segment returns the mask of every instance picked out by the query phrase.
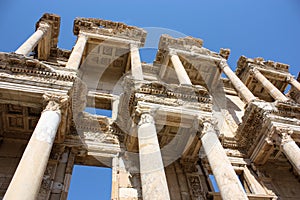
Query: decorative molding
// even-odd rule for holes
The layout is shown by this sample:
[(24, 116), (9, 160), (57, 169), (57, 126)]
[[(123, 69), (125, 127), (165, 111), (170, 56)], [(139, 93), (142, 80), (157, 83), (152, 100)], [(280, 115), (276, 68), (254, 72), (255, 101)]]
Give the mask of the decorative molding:
[(48, 111), (55, 111), (59, 112), (68, 105), (68, 103), (69, 97), (67, 95), (63, 95), (51, 93), (45, 93), (43, 96), (44, 104), (46, 105), (44, 110), (43, 111), (43, 112)]
[(142, 113), (140, 117), (140, 119), (138, 125), (140, 126), (144, 124), (154, 124), (154, 120), (152, 115), (149, 113)]
[(67, 71), (60, 71), (56, 70), (48, 65), (44, 64), (38, 60), (23, 56), (18, 54), (12, 53), (6, 53), (0, 52), (0, 71), (7, 72), (12, 73), (10, 74), (26, 75), (39, 77), (43, 77), (47, 79), (52, 79), (66, 81), (73, 81), (76, 79), (76, 75)]
[(120, 22), (114, 22), (112, 21), (93, 18), (76, 18), (74, 21), (74, 26), (73, 31), (75, 35), (78, 35), (80, 31), (83, 31), (88, 33), (92, 33), (100, 35), (118, 37), (140, 42), (144, 45), (146, 38), (146, 31), (141, 28), (130, 26)]

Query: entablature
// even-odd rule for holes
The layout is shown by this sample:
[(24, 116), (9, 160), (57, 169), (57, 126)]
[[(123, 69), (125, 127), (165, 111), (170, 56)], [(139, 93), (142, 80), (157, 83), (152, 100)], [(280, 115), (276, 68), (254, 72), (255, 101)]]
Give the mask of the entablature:
[(299, 141), (300, 131), (300, 112), (299, 108), (296, 104), (284, 102), (269, 103), (265, 102), (254, 102), (249, 104), (245, 112), (242, 123), (239, 127), (237, 131), (236, 138), (240, 147), (245, 150), (246, 154), (250, 157), (251, 161), (260, 164), (264, 164), (268, 160), (275, 150), (274, 145), (281, 145), (273, 141), (275, 136), (276, 139), (278, 136), (277, 130), (280, 129), (288, 130), (293, 132), (292, 138), (296, 141)]
[(106, 36), (110, 36), (120, 38), (136, 41), (140, 42), (142, 45), (145, 43), (146, 37), (146, 31), (140, 28), (132, 26), (130, 26), (120, 22), (114, 22), (112, 21), (93, 18), (76, 18), (74, 21), (74, 26), (73, 31), (75, 35), (78, 35), (80, 31), (88, 32), (88, 33)]

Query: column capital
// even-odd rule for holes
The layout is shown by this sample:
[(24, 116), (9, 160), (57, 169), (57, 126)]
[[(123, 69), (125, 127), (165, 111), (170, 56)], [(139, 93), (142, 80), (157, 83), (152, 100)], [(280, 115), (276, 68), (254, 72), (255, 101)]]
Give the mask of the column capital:
[(43, 112), (48, 111), (55, 111), (60, 113), (62, 108), (63, 108), (67, 105), (68, 99), (69, 97), (66, 95), (62, 95), (49, 93), (45, 93), (43, 96), (43, 102), (45, 106)]
[(130, 43), (129, 46), (130, 50), (131, 49), (137, 48), (138, 50), (139, 46), (139, 45), (134, 43)]
[(283, 145), (287, 143), (292, 142), (294, 141), (291, 136), (293, 134), (293, 130), (289, 129), (281, 128), (276, 128), (276, 132), (278, 136), (279, 144), (280, 145), (282, 146)]
[(249, 71), (249, 73), (252, 75), (256, 75), (254, 74), (260, 73), (258, 69), (255, 67), (251, 67)]
[(138, 125), (140, 126), (144, 124), (154, 124), (154, 120), (153, 116), (149, 113), (142, 113), (140, 117), (140, 119)]
[(178, 56), (178, 51), (177, 50), (172, 48), (167, 48), (169, 49), (166, 49), (168, 56), (171, 56), (169, 57), (176, 55), (174, 56)]
[(37, 30), (40, 30), (44, 32), (44, 33), (48, 33), (46, 32), (50, 31), (50, 26), (47, 22), (43, 21), (39, 22)]
[(293, 82), (295, 80), (294, 76), (291, 75), (286, 77), (286, 81), (289, 83)]
[(135, 110), (134, 119), (134, 120), (139, 126), (146, 123), (154, 123), (154, 117), (156, 114), (158, 108), (152, 108), (144, 106), (142, 106), (138, 105)]
[(83, 38), (87, 40), (88, 40), (89, 37), (88, 34), (87, 34), (84, 32), (80, 31), (77, 37), (80, 38), (78, 37)]
[(227, 63), (226, 59), (222, 58), (219, 63), (218, 65), (221, 70), (222, 70), (222, 72), (225, 67), (229, 67)]

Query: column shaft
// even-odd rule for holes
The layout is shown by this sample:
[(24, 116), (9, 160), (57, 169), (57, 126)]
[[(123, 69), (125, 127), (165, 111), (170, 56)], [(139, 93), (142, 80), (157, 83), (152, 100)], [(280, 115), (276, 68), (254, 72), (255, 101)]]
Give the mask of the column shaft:
[(49, 25), (45, 23), (46, 24), (40, 24), (40, 26), (36, 31), (36, 32), (29, 37), (15, 52), (15, 53), (24, 55), (25, 56), (29, 55), (32, 50), (36, 47), (40, 40), (44, 37), (47, 32), (48, 30), (49, 32), (50, 27)]
[(34, 131), (28, 144), (24, 152), (20, 162), (12, 179), (4, 197), (5, 200), (31, 200), (36, 199), (39, 191), (40, 187), (50, 154), (53, 144), (58, 127), (61, 119), (60, 112), (47, 110), (43, 112)]
[(244, 84), (236, 75), (231, 69), (228, 65), (226, 61), (224, 61), (220, 63), (220, 66), (223, 71), (225, 74), (229, 79), (233, 85), (234, 87), (237, 91), (247, 103), (251, 102), (253, 100), (257, 98), (251, 93), (251, 92)]
[(294, 167), (300, 176), (300, 149), (293, 139), (290, 138), (290, 140), (283, 142), (282, 143), (282, 148), (284, 153), (288, 159)]
[(154, 199), (159, 200), (166, 200), (170, 199), (166, 177), (163, 164), (161, 153), (156, 132), (156, 128), (155, 126), (153, 117), (149, 114), (142, 114), (140, 122), (138, 126), (138, 136), (139, 148), (140, 168), (142, 188), (143, 200), (150, 200)]
[(139, 80), (143, 80), (143, 76), (142, 67), (141, 63), (139, 50), (137, 46), (131, 46), (130, 49), (131, 63), (132, 77), (133, 75), (134, 79)]
[(289, 83), (299, 91), (300, 91), (300, 83), (292, 77), (291, 77), (289, 81)]
[(88, 38), (87, 36), (83, 34), (79, 34), (78, 37), (77, 41), (73, 49), (66, 65), (66, 68), (77, 70), (79, 68), (82, 57)]
[(275, 100), (286, 101), (288, 101), (288, 98), (283, 94), (266, 78), (259, 72), (259, 70), (255, 69), (255, 68), (251, 70), (251, 72), (256, 80), (262, 84), (262, 85)]
[(215, 132), (212, 127), (209, 127), (204, 135), (201, 139), (204, 151), (207, 157), (214, 176), (220, 191), (223, 200), (241, 200), (248, 199), (246, 194), (226, 154)]
[(191, 85), (192, 85), (191, 81), (187, 73), (178, 56), (179, 55), (174, 54), (172, 55), (171, 56), (171, 60), (175, 70), (177, 76), (180, 83), (180, 84)]

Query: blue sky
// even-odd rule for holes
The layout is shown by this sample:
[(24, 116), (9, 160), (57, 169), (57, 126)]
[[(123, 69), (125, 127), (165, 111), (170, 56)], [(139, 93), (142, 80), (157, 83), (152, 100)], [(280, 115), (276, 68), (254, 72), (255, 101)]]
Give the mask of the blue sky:
[[(161, 1), (153, 0), (148, 2), (135, 0), (127, 1), (104, 1), (95, 0), (75, 1), (67, 0), (61, 1), (57, 0), (45, 1), (24, 0), (6, 1), (2, 0), (0, 4), (0, 51), (12, 52), (34, 32), (36, 22), (44, 12), (54, 13), (60, 15), (62, 19), (59, 43), (59, 48), (71, 49), (76, 39), (72, 32), (73, 21), (75, 17), (94, 17), (124, 22), (128, 24), (143, 27), (158, 27), (171, 29), (204, 40), (204, 47), (218, 52), (220, 48), (231, 48), (231, 54), (229, 64), (234, 69), (239, 56), (244, 55), (248, 57), (263, 57), (267, 60), (272, 60), (290, 64), (292, 75), (297, 75), (300, 70), (299, 48), (300, 44), (300, 1), (296, 0), (253, 0), (249, 1), (233, 0), (209, 0)], [(97, 193), (106, 186), (111, 187), (106, 183), (110, 178), (105, 171), (98, 172), (94, 167), (87, 172), (83, 172), (85, 168), (76, 166), (73, 181), (77, 180), (76, 176), (88, 177), (88, 172), (94, 171), (98, 176), (91, 176), (89, 184), (98, 187)], [(72, 181), (71, 200), (83, 199), (78, 193), (81, 188)], [(84, 199), (109, 199), (109, 197), (99, 197), (91, 192), (87, 192)], [(78, 185), (86, 186), (88, 182), (83, 182)], [(146, 62), (154, 59), (148, 56)], [(146, 58), (143, 54), (141, 58)]]

